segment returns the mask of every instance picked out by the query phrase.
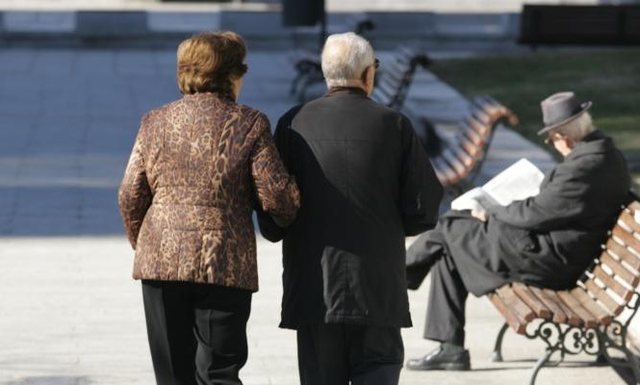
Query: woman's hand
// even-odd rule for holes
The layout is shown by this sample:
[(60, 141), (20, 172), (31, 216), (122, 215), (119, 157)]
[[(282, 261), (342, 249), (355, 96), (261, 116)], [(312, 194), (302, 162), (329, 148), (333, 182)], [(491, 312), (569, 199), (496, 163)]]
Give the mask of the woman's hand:
[(471, 209), (471, 215), (477, 219), (483, 222), (486, 222), (487, 220), (487, 216), (486, 211), (473, 209), (472, 211)]

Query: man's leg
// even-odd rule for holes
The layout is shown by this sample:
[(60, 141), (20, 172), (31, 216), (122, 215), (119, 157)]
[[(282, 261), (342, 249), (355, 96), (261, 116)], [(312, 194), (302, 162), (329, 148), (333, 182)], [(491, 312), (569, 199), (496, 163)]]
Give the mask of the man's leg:
[(317, 324), (307, 324), (299, 326), (297, 331), (298, 361), (301, 385), (349, 385), (348, 358), (344, 326), (340, 324), (329, 324), (319, 323)]
[(414, 370), (430, 370), (437, 369), (460, 370), (468, 370), (470, 367), (468, 351), (464, 349), (465, 330), (465, 305), (468, 293), (457, 270), (451, 258), (445, 256), (433, 266), (431, 273), (431, 283), (425, 328), (424, 338), (442, 342), (441, 346), (433, 352), (419, 359), (412, 359), (407, 362), (407, 368)]
[(184, 284), (172, 282), (150, 281), (142, 281), (143, 297), (148, 337), (157, 385), (196, 385), (195, 364), (196, 342), (193, 332), (193, 318), (192, 303), (189, 292)]
[(251, 292), (247, 290), (204, 284), (194, 284), (195, 310), (196, 337), (198, 342), (196, 357), (197, 381), (198, 385), (218, 385), (222, 384), (231, 385), (240, 385), (239, 372), (246, 362), (248, 354), (246, 330), (246, 324), (249, 317), (251, 305)]
[(391, 327), (361, 326), (354, 325), (347, 327), (350, 350), (351, 374), (352, 385), (398, 385), (400, 373), (404, 359), (404, 349), (400, 329)]
[(446, 342), (463, 346), (465, 338), (465, 333), (464, 328), (466, 320), (465, 315), (465, 306), (468, 293), (457, 270), (451, 258), (445, 257), (437, 263), (432, 270), (430, 291), (429, 295), (424, 334), (424, 338), (442, 342)]
[(445, 242), (439, 226), (422, 234), (411, 244), (407, 250), (406, 255), (407, 287), (413, 290), (417, 290), (432, 267), (444, 255), (444, 246)]

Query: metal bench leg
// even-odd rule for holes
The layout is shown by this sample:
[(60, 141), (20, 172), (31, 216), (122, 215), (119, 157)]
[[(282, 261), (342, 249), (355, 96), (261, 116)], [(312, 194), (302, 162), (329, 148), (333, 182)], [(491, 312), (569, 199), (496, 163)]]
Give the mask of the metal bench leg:
[(529, 385), (534, 385), (537, 375), (540, 370), (549, 360), (552, 355), (552, 354), (556, 351), (551, 349), (547, 349), (545, 355), (537, 361), (536, 365), (534, 367), (530, 378)]
[(505, 322), (500, 329), (495, 342), (491, 360), (493, 362), (503, 362), (502, 349), (502, 344), (505, 332), (506, 332), (508, 328), (508, 324)]
[(635, 379), (636, 384), (640, 384), (640, 360), (626, 347), (624, 347), (623, 351), (626, 356), (627, 360), (627, 361), (633, 372)]
[[(621, 323), (616, 320), (611, 324), (604, 328), (598, 331), (599, 355), (604, 357), (612, 367), (617, 366), (630, 367), (634, 375), (636, 384), (640, 384), (640, 360), (627, 346), (627, 328), (632, 316), (625, 324)], [(612, 358), (608, 350), (610, 349), (615, 350), (624, 354), (627, 362)]]

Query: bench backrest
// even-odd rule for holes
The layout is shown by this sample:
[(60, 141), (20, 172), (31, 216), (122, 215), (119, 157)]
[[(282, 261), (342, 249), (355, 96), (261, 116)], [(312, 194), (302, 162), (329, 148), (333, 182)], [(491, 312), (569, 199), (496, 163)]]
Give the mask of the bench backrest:
[(406, 48), (400, 48), (394, 57), (393, 61), (389, 63), (385, 63), (385, 67), (380, 73), (376, 81), (376, 86), (372, 98), (378, 102), (396, 110), (400, 110), (404, 104), (406, 98), (415, 73), (418, 67), (426, 68), (430, 65), (431, 61), (426, 54), (417, 53), (410, 49)]
[(441, 182), (445, 187), (455, 185), (464, 180), (466, 184), (471, 184), (481, 168), (493, 138), (496, 127), (505, 122), (511, 126), (518, 124), (518, 117), (508, 108), (489, 96), (476, 97), (472, 102), (472, 108), (470, 114), (458, 124), (458, 133), (452, 142), (440, 147), (440, 152), (436, 154), (429, 154)]
[(601, 44), (640, 44), (640, 5), (555, 5), (525, 4), (521, 16), (521, 26), (519, 42), (527, 44), (584, 44), (588, 45)]
[(593, 268), (586, 272), (585, 277), (578, 283), (578, 287), (573, 290), (574, 294), (583, 292), (595, 299), (605, 312), (615, 316), (620, 314), (631, 301), (638, 298), (637, 286), (640, 282), (640, 207), (639, 201), (634, 201), (623, 209), (613, 229), (609, 233), (609, 238), (603, 246), (603, 251), (594, 263)]

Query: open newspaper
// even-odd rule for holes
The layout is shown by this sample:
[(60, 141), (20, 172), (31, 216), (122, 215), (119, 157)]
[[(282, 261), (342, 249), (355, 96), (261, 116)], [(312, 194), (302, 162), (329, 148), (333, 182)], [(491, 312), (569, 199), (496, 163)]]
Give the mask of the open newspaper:
[(540, 185), (545, 175), (534, 165), (528, 160), (523, 158), (510, 166), (482, 186), (470, 190), (452, 201), (451, 208), (457, 210), (487, 210), (489, 207), (498, 205), (505, 206), (514, 201), (524, 199), (538, 194)]

